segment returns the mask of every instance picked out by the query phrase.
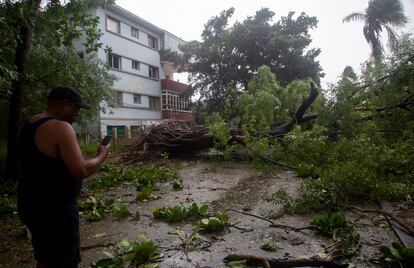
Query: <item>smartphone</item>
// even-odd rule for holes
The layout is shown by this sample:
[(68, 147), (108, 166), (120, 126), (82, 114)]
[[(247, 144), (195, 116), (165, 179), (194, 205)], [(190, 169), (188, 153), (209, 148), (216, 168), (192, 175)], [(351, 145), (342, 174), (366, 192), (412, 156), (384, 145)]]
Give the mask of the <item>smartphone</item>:
[(108, 144), (112, 138), (112, 136), (108, 135), (104, 137), (101, 142), (101, 145), (105, 146), (108, 145)]

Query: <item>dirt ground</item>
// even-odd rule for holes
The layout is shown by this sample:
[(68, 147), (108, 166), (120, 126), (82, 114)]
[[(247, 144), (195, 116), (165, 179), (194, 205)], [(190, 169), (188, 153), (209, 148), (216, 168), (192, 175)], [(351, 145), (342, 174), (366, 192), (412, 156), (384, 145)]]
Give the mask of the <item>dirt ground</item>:
[[(232, 227), (222, 233), (202, 236), (208, 247), (192, 251), (186, 256), (183, 251), (178, 249), (181, 242), (177, 237), (167, 232), (178, 228), (190, 233), (197, 223), (169, 224), (154, 220), (151, 215), (151, 208), (178, 205), (187, 205), (192, 202), (209, 205), (209, 214), (231, 208), (269, 218), (280, 213), (280, 207), (267, 200), (270, 195), (279, 189), (284, 188), (293, 196), (297, 195), (301, 181), (292, 171), (282, 170), (270, 172), (258, 172), (249, 163), (226, 163), (212, 164), (206, 161), (181, 161), (176, 163), (183, 181), (184, 189), (174, 192), (168, 182), (160, 185), (161, 191), (155, 193), (159, 198), (138, 204), (135, 201), (135, 187), (126, 184), (107, 193), (107, 197), (121, 199), (133, 213), (139, 212), (141, 216), (139, 220), (127, 219), (120, 222), (116, 221), (109, 215), (101, 221), (91, 223), (81, 218), (81, 231), (82, 261), (79, 267), (89, 267), (91, 263), (104, 257), (102, 244), (115, 243), (124, 238), (136, 242), (138, 234), (145, 233), (158, 244), (165, 255), (160, 263), (160, 267), (226, 267), (223, 261), (224, 256), (232, 253), (249, 254), (277, 258), (296, 258), (305, 256), (310, 257), (324, 252), (326, 246), (332, 244), (332, 241), (310, 230), (298, 232), (269, 227), (269, 223), (261, 219), (229, 211), (230, 221), (238, 226), (249, 230), (240, 230)], [(389, 227), (385, 219), (374, 215), (364, 217), (347, 211), (346, 216), (350, 222), (357, 221), (355, 227), (361, 238), (360, 247), (354, 256), (340, 262), (350, 262), (359, 267), (379, 267), (379, 247), (399, 241)], [(0, 267), (19, 268), (34, 267), (30, 243), (25, 239), (24, 229), (19, 222), (17, 216), (13, 216), (0, 218)], [(295, 216), (284, 215), (273, 220), (279, 224), (299, 227), (309, 225), (315, 215)], [(271, 241), (280, 248), (275, 252), (268, 252), (259, 248), (262, 244)]]

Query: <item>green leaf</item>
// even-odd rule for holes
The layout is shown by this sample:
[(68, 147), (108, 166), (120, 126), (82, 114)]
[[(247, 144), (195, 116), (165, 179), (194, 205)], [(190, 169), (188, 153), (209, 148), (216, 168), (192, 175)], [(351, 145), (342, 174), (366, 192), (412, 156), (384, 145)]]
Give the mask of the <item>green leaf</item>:
[(239, 261), (231, 261), (225, 264), (229, 267), (232, 268), (242, 268), (246, 267), (247, 263), (246, 260), (243, 260)]
[(106, 251), (102, 251), (104, 255), (105, 254), (108, 258), (113, 259), (116, 257), (110, 252)]
[(206, 204), (204, 204), (200, 206), (199, 210), (199, 214), (201, 215), (205, 215), (207, 213), (208, 209), (209, 206)]

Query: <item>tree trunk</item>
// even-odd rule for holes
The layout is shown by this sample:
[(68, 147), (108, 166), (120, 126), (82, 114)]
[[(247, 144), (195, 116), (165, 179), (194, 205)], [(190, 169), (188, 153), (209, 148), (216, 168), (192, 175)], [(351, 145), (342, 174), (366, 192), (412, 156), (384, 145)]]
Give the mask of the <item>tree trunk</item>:
[[(21, 121), (23, 96), (24, 90), (24, 82), (26, 74), (26, 68), (29, 54), (31, 50), (33, 33), (32, 32), (32, 25), (25, 24), (20, 26), (19, 36), (17, 43), (14, 63), (17, 68), (18, 73), (18, 77), (12, 81), (11, 88), (12, 92), (9, 104), (8, 133), (6, 173), (6, 179), (12, 180), (16, 180), (17, 168), (17, 137)], [(33, 26), (38, 13), (37, 13), (41, 0), (30, 0), (26, 2), (30, 11), (30, 17), (28, 21), (30, 21)]]

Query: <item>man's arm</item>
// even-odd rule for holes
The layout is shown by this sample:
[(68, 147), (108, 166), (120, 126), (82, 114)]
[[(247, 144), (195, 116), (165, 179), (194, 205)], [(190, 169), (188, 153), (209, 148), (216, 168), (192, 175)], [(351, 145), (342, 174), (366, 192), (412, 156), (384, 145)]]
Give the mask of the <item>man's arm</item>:
[(57, 129), (60, 129), (55, 133), (59, 133), (59, 139), (57, 139), (57, 147), (59, 154), (74, 179), (81, 180), (89, 176), (95, 172), (99, 166), (105, 159), (109, 151), (109, 146), (102, 146), (98, 149), (97, 153), (93, 158), (86, 160), (83, 157), (77, 140), (75, 132), (72, 126), (68, 123), (61, 121), (57, 122)]

